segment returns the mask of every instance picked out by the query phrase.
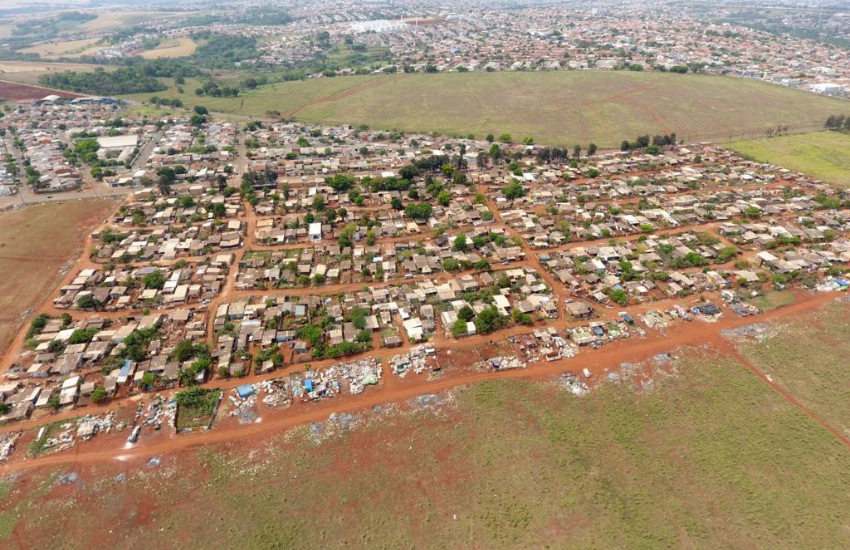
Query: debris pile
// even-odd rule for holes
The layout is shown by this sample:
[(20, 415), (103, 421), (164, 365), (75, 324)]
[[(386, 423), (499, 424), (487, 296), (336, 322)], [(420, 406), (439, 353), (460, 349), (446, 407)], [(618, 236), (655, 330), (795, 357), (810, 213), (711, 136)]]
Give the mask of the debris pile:
[(431, 371), (439, 371), (440, 367), (437, 361), (434, 347), (431, 345), (421, 345), (413, 348), (407, 353), (394, 356), (388, 361), (393, 373), (403, 378), (411, 371), (415, 374), (422, 374), (425, 370), (430, 368)]
[(566, 373), (560, 377), (559, 385), (564, 389), (579, 397), (585, 395), (591, 391), (588, 385), (580, 379), (576, 374)]
[(515, 356), (497, 356), (475, 363), (475, 368), (482, 370), (487, 370), (498, 371), (525, 368), (527, 367), (527, 363)]
[(9, 434), (0, 434), (0, 463), (7, 461), (14, 451), (16, 442), (20, 435), (20, 433), (13, 433)]

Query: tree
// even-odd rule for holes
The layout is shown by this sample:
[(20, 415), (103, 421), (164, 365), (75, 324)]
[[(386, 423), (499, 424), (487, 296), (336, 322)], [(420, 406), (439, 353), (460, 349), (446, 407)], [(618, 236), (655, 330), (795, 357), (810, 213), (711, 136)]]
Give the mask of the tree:
[(156, 270), (144, 276), (142, 281), (146, 289), (154, 289), (161, 290), (164, 286), (166, 282), (166, 277), (160, 270)]
[(423, 203), (412, 203), (407, 205), (404, 210), (405, 215), (416, 220), (426, 220), (432, 215), (432, 206), (428, 203)]
[(98, 385), (93, 391), (91, 395), (91, 401), (95, 404), (99, 404), (106, 400), (108, 395), (104, 387)]
[(499, 136), (498, 140), (505, 143), (511, 143), (512, 141), (512, 135), (509, 133), (504, 133)]
[(350, 247), (353, 245), (353, 238), (357, 230), (356, 224), (352, 223), (348, 223), (342, 230), (339, 235), (338, 241), (341, 248)]
[(501, 189), (501, 190), (506, 199), (510, 200), (514, 200), (522, 197), (525, 195), (525, 191), (521, 185), (518, 182), (514, 181)]
[(574, 158), (580, 158), (582, 149), (581, 145), (576, 144), (573, 148), (573, 154)]
[(467, 252), (468, 248), (467, 238), (466, 238), (465, 234), (461, 233), (454, 239), (453, 246), (453, 250), (457, 252)]
[(587, 150), (587, 154), (588, 156), (592, 156), (596, 154), (597, 150), (597, 146), (596, 144), (591, 142), (588, 146)]
[(495, 139), (493, 134), (492, 133), (488, 133), (486, 136), (486, 141), (492, 143), (494, 140)]
[(451, 194), (447, 191), (442, 189), (437, 195), (437, 201), (441, 206), (445, 207), (449, 206), (451, 199)]
[(616, 289), (611, 291), (610, 296), (609, 294), (610, 299), (621, 306), (627, 305), (628, 301), (628, 296), (624, 290), (620, 289)]
[(209, 114), (209, 110), (204, 106), (200, 105), (196, 105), (193, 110), (197, 114), (203, 116)]
[(313, 209), (317, 211), (317, 212), (321, 212), (325, 209), (326, 205), (325, 199), (323, 195), (318, 194), (314, 197), (312, 205)]
[(354, 186), (355, 180), (353, 176), (342, 174), (337, 174), (332, 177), (325, 178), (326, 183), (335, 191), (339, 193), (344, 192), (350, 189)]
[(474, 312), (470, 306), (464, 305), (458, 312), (457, 317), (465, 322), (471, 321), (475, 316)]
[(102, 304), (97, 300), (90, 293), (81, 297), (77, 301), (77, 306), (81, 309), (95, 309), (99, 308)]
[(451, 331), (452, 335), (456, 338), (466, 335), (468, 333), (467, 326), (467, 322), (459, 318), (453, 323)]
[(480, 334), (487, 334), (495, 331), (503, 327), (507, 321), (507, 318), (500, 313), (495, 307), (489, 306), (479, 313), (475, 320), (476, 331)]

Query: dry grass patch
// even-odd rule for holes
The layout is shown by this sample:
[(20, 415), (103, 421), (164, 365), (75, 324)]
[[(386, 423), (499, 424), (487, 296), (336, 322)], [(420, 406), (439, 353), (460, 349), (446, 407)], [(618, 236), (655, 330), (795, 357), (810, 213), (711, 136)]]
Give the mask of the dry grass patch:
[(60, 281), (63, 275), (62, 267), (79, 256), (84, 237), (91, 228), (105, 218), (115, 205), (112, 200), (96, 199), (80, 201), (69, 201), (29, 206), (25, 208), (0, 214), (0, 351), (5, 349), (22, 323), (24, 313), (38, 306), (45, 300)]

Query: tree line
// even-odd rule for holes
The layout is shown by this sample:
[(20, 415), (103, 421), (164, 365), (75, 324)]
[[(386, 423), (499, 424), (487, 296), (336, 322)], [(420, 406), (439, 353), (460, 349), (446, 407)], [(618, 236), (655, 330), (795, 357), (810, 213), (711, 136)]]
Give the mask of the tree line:
[(661, 135), (656, 135), (651, 138), (648, 134), (637, 137), (635, 141), (622, 140), (620, 151), (628, 151), (645, 149), (650, 154), (659, 154), (661, 147), (675, 145), (677, 142), (675, 133)]
[(824, 127), (828, 130), (832, 130), (850, 133), (850, 115), (840, 114), (842, 115), (830, 115), (825, 122)]
[(91, 72), (64, 71), (42, 75), (39, 79), (39, 83), (43, 86), (71, 91), (79, 93), (99, 95), (112, 95), (159, 92), (168, 89), (158, 78), (169, 77), (179, 80), (201, 74), (197, 68), (177, 63), (172, 60), (155, 60), (148, 63), (125, 67), (121, 67), (111, 71), (107, 71), (99, 67)]

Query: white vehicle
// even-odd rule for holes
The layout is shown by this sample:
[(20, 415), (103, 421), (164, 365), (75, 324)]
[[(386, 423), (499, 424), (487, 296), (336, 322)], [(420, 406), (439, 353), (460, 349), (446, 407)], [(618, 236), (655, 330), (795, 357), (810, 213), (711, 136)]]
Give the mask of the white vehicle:
[(586, 368), (584, 368), (583, 371), (584, 376), (589, 379), (592, 376), (590, 371)]
[(140, 433), (141, 427), (142, 426), (136, 426), (132, 431), (129, 437), (128, 438), (127, 442), (133, 444), (137, 442)]

